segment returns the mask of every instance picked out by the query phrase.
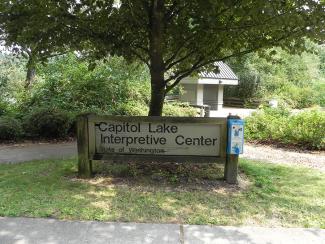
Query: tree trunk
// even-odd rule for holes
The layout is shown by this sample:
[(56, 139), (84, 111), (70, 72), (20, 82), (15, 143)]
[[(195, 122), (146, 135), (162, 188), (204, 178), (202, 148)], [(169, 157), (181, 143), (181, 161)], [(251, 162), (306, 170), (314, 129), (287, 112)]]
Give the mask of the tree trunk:
[(149, 24), (150, 28), (149, 32), (150, 46), (150, 64), (151, 86), (151, 98), (150, 105), (149, 116), (161, 116), (162, 114), (163, 107), (166, 89), (166, 84), (164, 79), (164, 75), (165, 67), (163, 57), (163, 46), (164, 18), (164, 0), (152, 0), (152, 4), (150, 9), (149, 18), (150, 22)]
[(149, 116), (161, 116), (162, 114), (164, 101), (165, 95), (165, 87), (164, 74), (163, 72), (159, 72), (151, 71), (151, 99), (150, 103)]
[(32, 84), (34, 81), (36, 75), (36, 71), (35, 64), (34, 60), (32, 56), (29, 56), (28, 62), (27, 65), (27, 72), (25, 82), (25, 89), (29, 89)]

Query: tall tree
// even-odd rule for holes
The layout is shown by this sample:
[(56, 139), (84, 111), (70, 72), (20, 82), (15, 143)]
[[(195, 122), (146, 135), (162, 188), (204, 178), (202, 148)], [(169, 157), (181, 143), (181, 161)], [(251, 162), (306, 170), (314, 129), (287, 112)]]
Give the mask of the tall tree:
[[(28, 3), (19, 5), (14, 5), (19, 1), (7, 3), (6, 2), (0, 3), (0, 27), (0, 46), (6, 46), (6, 50), (16, 55), (20, 55), (27, 60), (26, 65), (25, 89), (29, 89), (35, 79), (36, 73), (36, 68), (37, 64), (43, 62), (52, 57), (65, 53), (67, 46), (65, 46), (60, 43), (56, 43), (56, 41), (53, 37), (59, 33), (50, 28), (50, 22), (36, 23), (39, 19), (35, 19), (29, 24), (23, 22), (30, 20), (37, 9), (32, 10), (23, 8), (29, 6)], [(30, 29), (35, 27), (34, 31)]]
[(309, 0), (160, 0), (56, 0), (3, 0), (0, 4), (0, 28), (4, 31), (7, 42), (16, 44), (18, 40), (25, 43), (36, 43), (42, 52), (50, 53), (57, 48), (67, 47), (86, 52), (92, 59), (98, 59), (112, 55), (118, 55), (130, 60), (140, 60), (148, 65), (151, 77), (151, 99), (149, 116), (161, 115), (165, 95), (178, 84), (185, 77), (205, 69), (213, 68), (215, 62), (269, 47), (280, 46), (286, 49), (298, 51), (303, 49), (303, 35), (315, 41), (324, 41), (325, 9), (323, 1)]

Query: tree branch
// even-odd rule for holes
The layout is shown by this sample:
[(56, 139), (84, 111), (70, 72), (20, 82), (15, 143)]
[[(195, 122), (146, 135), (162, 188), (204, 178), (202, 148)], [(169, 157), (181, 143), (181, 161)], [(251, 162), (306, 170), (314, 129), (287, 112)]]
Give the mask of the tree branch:
[[(177, 49), (172, 56), (165, 61), (166, 69), (166, 71), (170, 70), (173, 66), (183, 61), (194, 53), (194, 51), (192, 51), (176, 61), (172, 62), (178, 55), (181, 51), (196, 35), (196, 32), (189, 37), (180, 45), (179, 45)], [(241, 0), (237, 0), (234, 4), (227, 8), (222, 9), (217, 15), (219, 15), (223, 14), (228, 11), (234, 6), (238, 4)], [(175, 2), (177, 1), (173, 1), (174, 3), (172, 6), (174, 11), (176, 9)], [(169, 12), (174, 12), (170, 10)], [(182, 9), (180, 9), (179, 13)]]
[(271, 20), (281, 17), (289, 13), (285, 12), (271, 17), (267, 19), (262, 22), (258, 21), (259, 22), (252, 23), (250, 23), (254, 21), (250, 21), (242, 23), (242, 25), (234, 26), (231, 27), (227, 26), (223, 28), (217, 28), (214, 30), (221, 31), (235, 31), (239, 30), (252, 28), (260, 26), (269, 26), (271, 22)]
[[(205, 59), (201, 57), (202, 58), (199, 58), (197, 62), (193, 64), (191, 68), (177, 72), (177, 73), (165, 80), (166, 84), (166, 94), (176, 86), (180, 81), (182, 79), (188, 76), (202, 65), (200, 63)], [(170, 85), (167, 85), (169, 81), (174, 80), (175, 78), (175, 82)]]
[[(175, 80), (170, 86), (166, 85), (166, 94), (170, 91), (176, 86), (177, 86), (182, 79), (188, 76), (196, 70), (197, 70), (209, 64), (215, 63), (215, 62), (219, 61), (223, 61), (232, 57), (244, 55), (258, 50), (266, 46), (264, 45), (258, 45), (258, 46), (238, 52), (225, 56), (221, 58), (212, 59), (202, 63), (200, 63), (204, 60), (202, 59), (198, 61), (190, 68), (189, 69), (180, 71), (175, 74), (167, 79), (166, 80), (166, 84), (171, 81)], [(286, 34), (282, 36), (275, 40), (269, 42), (267, 46), (273, 45), (278, 42), (283, 40), (294, 34), (298, 33), (301, 29), (298, 30), (289, 34)]]
[(173, 66), (187, 59), (195, 53), (195, 50), (193, 50), (191, 51), (182, 57), (166, 66), (166, 71), (170, 70)]
[[(169, 82), (176, 79), (181, 75), (188, 72), (189, 70), (193, 72), (195, 69), (192, 68), (197, 66), (193, 65), (192, 64), (191, 68), (185, 69), (182, 70), (177, 72), (169, 77), (170, 78), (165, 79), (165, 83), (168, 84), (168, 82)], [(201, 63), (204, 60), (200, 60)], [(198, 63), (198, 62), (199, 61), (195, 62)]]
[(194, 33), (189, 37), (180, 45), (179, 45), (177, 49), (172, 56), (165, 61), (165, 66), (170, 66), (167, 64), (169, 64), (174, 60), (184, 47), (186, 47), (190, 42), (196, 35), (196, 33)]

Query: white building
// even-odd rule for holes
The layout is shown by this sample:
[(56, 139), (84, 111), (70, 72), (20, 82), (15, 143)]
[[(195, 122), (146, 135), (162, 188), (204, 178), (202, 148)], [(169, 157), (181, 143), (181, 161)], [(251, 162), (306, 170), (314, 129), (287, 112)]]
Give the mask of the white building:
[(238, 78), (232, 70), (228, 65), (222, 62), (217, 62), (214, 64), (220, 68), (214, 72), (204, 72), (200, 73), (198, 77), (188, 77), (183, 79), (180, 83), (183, 91), (179, 99), (183, 102), (188, 102), (193, 105), (210, 105), (212, 110), (221, 110), (223, 107), (223, 91), (225, 85), (238, 85)]

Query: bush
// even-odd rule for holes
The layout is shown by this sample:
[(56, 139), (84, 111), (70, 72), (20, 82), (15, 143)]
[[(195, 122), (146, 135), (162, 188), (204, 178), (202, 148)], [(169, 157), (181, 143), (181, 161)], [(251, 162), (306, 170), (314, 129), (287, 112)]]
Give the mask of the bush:
[(11, 117), (6, 116), (2, 116), (1, 118), (0, 116), (0, 141), (16, 140), (17, 139), (21, 137), (23, 133), (22, 127), (20, 121), (17, 120)]
[(324, 134), (325, 128), (325, 113), (318, 110), (309, 110), (295, 114), (290, 114), (289, 110), (281, 109), (266, 108), (259, 111), (246, 119), (245, 131), (245, 135), (248, 140), (254, 140), (262, 142), (270, 141), (275, 142), (289, 144), (294, 144), (305, 148), (316, 149), (325, 149), (325, 138)]
[(116, 110), (113, 111), (113, 114), (115, 115), (119, 115), (136, 116), (147, 116), (148, 114), (148, 106), (145, 104), (138, 102), (132, 101), (130, 102), (122, 103), (118, 106)]
[(121, 58), (115, 57), (110, 57), (106, 62), (98, 61), (95, 69), (89, 69), (89, 63), (79, 58), (73, 53), (51, 59), (46, 66), (40, 66), (38, 71), (39, 81), (34, 85), (29, 94), (23, 102), (22, 107), (28, 111), (31, 107), (37, 108), (40, 107), (52, 107), (60, 109), (64, 111), (72, 111), (78, 113), (83, 113), (92, 112), (104, 114), (127, 114), (128, 111), (135, 114), (139, 113), (138, 109), (146, 107), (150, 97), (150, 86), (148, 69), (144, 66), (135, 64), (130, 64)]
[(2, 116), (6, 114), (7, 113), (8, 105), (4, 102), (0, 100), (0, 116)]
[(325, 149), (325, 112), (321, 112), (316, 110), (309, 110), (290, 117), (290, 123), (288, 124), (288, 128), (286, 137), (288, 141), (298, 144), (307, 145), (312, 148)]
[(24, 119), (24, 127), (26, 134), (31, 137), (35, 137), (52, 139), (59, 138), (64, 138), (68, 136), (68, 132), (71, 124), (71, 120), (69, 115), (65, 112), (58, 110), (46, 108), (41, 108), (33, 111), (27, 115)]
[(195, 117), (197, 114), (197, 109), (193, 107), (191, 107), (187, 104), (181, 103), (167, 103), (164, 105), (163, 112), (163, 116), (167, 116), (182, 117)]
[[(163, 112), (163, 116), (187, 117), (193, 117), (197, 115), (197, 109), (189, 106), (189, 105), (182, 103), (167, 103), (165, 104), (164, 105)], [(116, 115), (141, 116), (146, 116), (148, 115), (149, 109), (148, 105), (137, 102), (132, 101), (133, 102), (122, 103), (113, 113)]]

